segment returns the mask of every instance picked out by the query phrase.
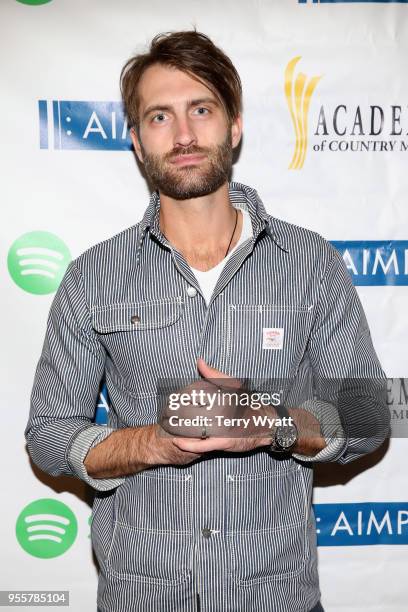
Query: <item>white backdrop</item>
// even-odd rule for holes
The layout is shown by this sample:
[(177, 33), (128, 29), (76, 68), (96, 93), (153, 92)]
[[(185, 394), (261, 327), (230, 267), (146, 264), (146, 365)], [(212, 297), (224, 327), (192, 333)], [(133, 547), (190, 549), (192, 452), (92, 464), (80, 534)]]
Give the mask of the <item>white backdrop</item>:
[[(139, 220), (148, 202), (148, 190), (123, 136), (118, 79), (123, 62), (136, 51), (142, 51), (156, 32), (196, 27), (207, 34), (230, 55), (242, 77), (244, 93), (244, 139), (232, 177), (257, 189), (271, 214), (322, 233), (344, 253), (365, 308), (377, 351), (390, 381), (389, 401), (396, 438), (373, 455), (343, 468), (331, 465), (318, 469), (315, 496), (323, 603), (328, 612), (401, 612), (407, 608), (408, 480), (405, 465), (408, 425), (407, 378), (408, 237), (406, 196), (408, 185), (408, 84), (406, 78), (408, 50), (408, 5), (404, 2), (301, 2), (297, 0), (173, 0), (114, 0), (53, 0), (46, 2), (2, 0), (0, 8), (2, 111), (0, 115), (1, 181), (2, 208), (0, 270), (2, 327), (1, 384), (3, 407), (1, 457), (3, 483), (0, 560), (0, 590), (69, 590), (72, 611), (95, 610), (96, 574), (89, 541), (90, 491), (72, 478), (50, 479), (31, 464), (25, 450), (23, 434), (28, 415), (30, 391), (45, 332), (46, 319), (56, 285), (68, 258), (57, 258), (64, 242), (72, 257)], [(23, 517), (27, 505), (45, 498), (62, 502), (77, 518), (78, 534), (62, 536), (64, 552), (53, 552), (48, 540), (38, 541), (36, 549), (25, 537)], [(294, 98), (295, 81), (300, 72), (305, 75), (305, 88), (312, 77), (320, 77), (309, 101)], [(295, 123), (305, 155), (302, 167), (289, 168), (296, 145)], [(295, 57), (300, 57), (286, 86), (295, 111), (292, 118), (285, 92), (285, 70)], [(44, 260), (31, 264), (31, 274), (22, 275), (24, 253)], [(33, 513), (45, 512), (42, 501)], [(34, 269), (50, 272), (47, 277)]]

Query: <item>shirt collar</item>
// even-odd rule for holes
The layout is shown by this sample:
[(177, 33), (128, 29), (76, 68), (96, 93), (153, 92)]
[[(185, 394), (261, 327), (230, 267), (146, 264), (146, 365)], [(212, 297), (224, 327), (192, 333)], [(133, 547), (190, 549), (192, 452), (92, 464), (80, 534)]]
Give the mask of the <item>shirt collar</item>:
[[(273, 217), (266, 212), (264, 205), (256, 190), (241, 183), (235, 182), (229, 182), (229, 195), (231, 203), (236, 207), (246, 210), (249, 214), (252, 222), (253, 235), (254, 241), (263, 229), (282, 250), (289, 252), (283, 237), (280, 236)], [(162, 243), (164, 243), (163, 236), (160, 230), (159, 222), (160, 199), (158, 191), (154, 191), (151, 195), (150, 200), (139, 226), (139, 233), (137, 249), (137, 258), (148, 230)]]

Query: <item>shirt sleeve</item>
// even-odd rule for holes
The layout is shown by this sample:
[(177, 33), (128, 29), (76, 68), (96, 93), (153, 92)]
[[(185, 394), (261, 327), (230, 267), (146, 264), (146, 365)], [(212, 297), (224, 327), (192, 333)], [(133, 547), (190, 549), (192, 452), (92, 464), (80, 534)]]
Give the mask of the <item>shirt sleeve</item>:
[(319, 422), (322, 435), (325, 439), (326, 445), (320, 452), (313, 456), (308, 456), (297, 453), (292, 453), (293, 457), (308, 462), (333, 462), (338, 460), (344, 452), (347, 442), (337, 407), (327, 402), (316, 400), (307, 400), (301, 404), (301, 408), (311, 413)]
[(118, 479), (89, 479), (84, 466), (80, 464), (93, 444), (97, 443), (112, 431), (93, 424), (94, 414), (100, 386), (104, 374), (106, 354), (92, 327), (90, 313), (86, 303), (82, 276), (75, 262), (71, 262), (58, 289), (53, 301), (48, 318), (45, 340), (36, 371), (31, 396), (31, 404), (29, 417), (25, 432), (28, 450), (33, 462), (44, 471), (54, 476), (67, 475), (79, 477), (101, 490), (118, 487)]
[(340, 463), (347, 463), (375, 450), (390, 434), (390, 415), (386, 401), (386, 379), (373, 346), (365, 314), (356, 290), (341, 255), (330, 245), (331, 259), (321, 284), (319, 300), (315, 319), (306, 354), (313, 372), (314, 396), (300, 405), (318, 419), (322, 434), (326, 441), (326, 447), (312, 458), (294, 453), (293, 457), (306, 461), (336, 461)]
[(125, 477), (113, 478), (93, 478), (89, 476), (84, 463), (86, 457), (89, 451), (108, 437), (114, 430), (106, 426), (94, 425), (86, 429), (80, 431), (73, 441), (70, 448), (68, 459), (73, 471), (78, 477), (86, 482), (95, 489), (101, 491), (106, 491), (117, 487), (125, 481)]

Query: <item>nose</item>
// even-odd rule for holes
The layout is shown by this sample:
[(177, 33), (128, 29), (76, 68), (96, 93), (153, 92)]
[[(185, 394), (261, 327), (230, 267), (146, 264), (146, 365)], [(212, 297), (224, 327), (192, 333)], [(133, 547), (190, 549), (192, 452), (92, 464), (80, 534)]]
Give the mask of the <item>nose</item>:
[(197, 139), (192, 125), (189, 117), (184, 115), (177, 118), (175, 122), (174, 143), (173, 143), (175, 147), (187, 147), (197, 143)]

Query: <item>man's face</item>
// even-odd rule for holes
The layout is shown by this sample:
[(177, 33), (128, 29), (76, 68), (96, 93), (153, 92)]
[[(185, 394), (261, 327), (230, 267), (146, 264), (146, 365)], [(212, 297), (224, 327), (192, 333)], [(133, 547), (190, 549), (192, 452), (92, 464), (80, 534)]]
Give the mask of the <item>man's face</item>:
[(185, 73), (176, 69), (156, 64), (146, 70), (139, 83), (140, 104), (139, 109), (139, 135), (131, 131), (132, 138), (139, 160), (144, 163), (146, 173), (153, 184), (164, 194), (175, 199), (187, 199), (207, 195), (215, 191), (228, 180), (232, 164), (232, 150), (239, 142), (241, 134), (241, 121), (239, 117), (231, 123), (220, 101), (208, 88)]

